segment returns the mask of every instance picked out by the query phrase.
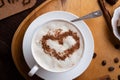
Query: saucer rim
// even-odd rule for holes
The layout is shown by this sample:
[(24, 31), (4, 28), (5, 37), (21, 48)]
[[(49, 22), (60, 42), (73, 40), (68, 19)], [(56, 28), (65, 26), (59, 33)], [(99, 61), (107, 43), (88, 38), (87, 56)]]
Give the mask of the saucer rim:
[[(54, 15), (53, 17), (52, 15), (54, 14), (58, 14), (56, 15), (61, 14), (65, 14), (69, 15), (70, 18), (72, 15), (72, 19), (78, 18), (78, 17), (71, 13), (63, 11), (50, 11), (52, 12), (48, 12), (40, 16), (33, 21), (28, 28), (25, 33), (23, 40), (23, 54), (26, 62), (31, 69), (36, 63), (30, 64), (29, 65), (29, 60), (27, 55), (26, 57), (26, 53), (28, 56), (28, 54), (30, 51), (28, 53), (25, 52), (25, 47), (26, 49), (27, 45), (25, 45), (25, 42), (26, 34), (28, 34), (31, 26), (33, 26), (33, 24), (35, 24), (37, 20), (40, 20), (41, 18), (41, 16), (47, 16), (45, 17), (49, 18), (48, 15), (48, 14), (52, 14), (51, 16), (54, 18), (52, 19), (56, 19), (57, 16)], [(82, 74), (88, 67), (92, 59), (93, 54), (94, 50), (94, 42), (92, 34), (89, 28), (84, 21), (77, 21), (79, 22), (74, 22), (75, 26), (77, 24), (83, 24), (84, 26), (82, 27), (86, 27), (82, 29), (84, 29), (87, 28), (85, 29), (89, 31), (82, 31), (85, 32), (83, 33), (88, 32), (88, 35), (86, 36), (90, 37), (88, 39), (92, 39), (89, 41), (91, 41), (90, 43), (91, 45), (89, 46), (90, 50), (89, 48), (87, 52), (91, 53), (87, 55), (89, 55), (89, 62), (87, 62), (87, 64), (83, 71), (79, 72), (77, 70), (79, 67), (80, 66), (75, 67), (78, 68), (74, 71), (77, 71), (77, 73), (74, 77), (73, 75), (72, 78), (73, 79)], [(53, 74), (50, 73), (52, 72), (45, 73), (47, 72), (45, 70), (41, 69), (36, 73), (39, 77), (45, 78), (44, 79), (52, 78), (51, 76), (55, 73), (51, 73)], [(42, 77), (44, 76), (42, 75), (46, 73), (46, 74), (50, 74), (52, 75), (49, 77), (49, 75), (47, 76)], [(65, 19), (63, 15), (61, 19), (68, 20), (69, 22), (68, 18)], [(88, 42), (87, 38), (86, 38), (84, 34), (83, 38), (85, 38)], [(39, 74), (40, 72), (41, 70), (43, 73), (43, 74)], [(66, 73), (65, 71), (65, 74), (70, 72), (71, 71), (67, 71)], [(34, 60), (34, 58), (30, 58), (33, 60)], [(67, 80), (68, 78), (64, 78)], [(68, 74), (71, 75), (71, 74), (72, 73)], [(61, 73), (62, 77), (63, 77), (63, 76)], [(56, 80), (55, 79), (55, 78), (52, 79)], [(56, 74), (59, 75), (61, 74)], [(71, 77), (69, 78), (70, 79), (71, 79)], [(60, 16), (59, 17), (60, 19)]]
[(113, 16), (111, 20), (112, 29), (115, 36), (118, 40), (120, 40), (120, 36), (117, 30), (117, 21), (120, 17), (120, 7), (117, 7), (114, 11)]

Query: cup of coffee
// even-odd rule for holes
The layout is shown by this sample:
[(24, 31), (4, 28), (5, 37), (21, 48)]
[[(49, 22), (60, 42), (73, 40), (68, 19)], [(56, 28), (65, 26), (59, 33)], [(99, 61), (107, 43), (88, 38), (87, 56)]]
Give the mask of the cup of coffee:
[(33, 76), (39, 69), (39, 68), (43, 68), (43, 69), (48, 71), (51, 72), (56, 72), (56, 73), (68, 71), (74, 68), (75, 68), (76, 65), (79, 64), (80, 61), (82, 57), (84, 49), (84, 41), (81, 33), (79, 29), (73, 23), (63, 20), (52, 20), (50, 21), (49, 21), (40, 26), (37, 29), (34, 33), (32, 40), (31, 47), (31, 49), (33, 57), (37, 64), (35, 64), (31, 70), (30, 70), (28, 74), (29, 76)]

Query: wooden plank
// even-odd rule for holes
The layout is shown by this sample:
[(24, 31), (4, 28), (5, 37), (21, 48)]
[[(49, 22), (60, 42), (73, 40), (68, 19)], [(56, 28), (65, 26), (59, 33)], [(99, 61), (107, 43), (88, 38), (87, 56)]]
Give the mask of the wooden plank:
[(30, 8), (34, 6), (36, 2), (36, 0), (0, 0), (0, 20), (15, 14)]

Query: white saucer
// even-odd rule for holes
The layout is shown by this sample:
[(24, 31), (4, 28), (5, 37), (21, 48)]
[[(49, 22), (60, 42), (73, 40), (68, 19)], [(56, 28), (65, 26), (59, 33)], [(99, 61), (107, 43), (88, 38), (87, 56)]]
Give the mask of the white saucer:
[[(46, 80), (71, 80), (77, 77), (83, 73), (88, 67), (92, 59), (94, 51), (94, 42), (92, 34), (90, 30), (86, 24), (85, 25), (84, 21), (76, 21), (78, 22), (73, 22), (74, 25), (76, 25), (82, 34), (84, 41), (85, 48), (84, 51), (83, 56), (80, 61), (80, 62), (75, 68), (70, 70), (70, 71), (58, 73), (55, 73), (49, 72), (41, 68), (37, 71), (36, 75), (37, 75), (42, 78)], [(31, 52), (31, 42), (34, 32), (34, 30), (35, 32), (37, 27), (48, 21), (57, 19), (58, 21), (58, 19), (62, 20), (66, 20), (70, 22), (70, 20), (72, 20), (76, 18), (78, 18), (78, 17), (68, 12), (60, 11), (51, 11), (53, 12), (49, 12), (42, 15), (35, 19), (30, 25), (26, 31), (25, 36), (24, 34), (23, 45), (23, 54), (26, 61), (29, 67), (31, 68), (36, 64), (37, 64), (34, 59)]]
[(112, 27), (113, 31), (114, 34), (116, 38), (118, 38), (120, 41), (120, 36), (117, 29), (117, 22), (119, 18), (120, 20), (120, 7), (119, 7), (115, 9), (114, 12), (111, 22)]

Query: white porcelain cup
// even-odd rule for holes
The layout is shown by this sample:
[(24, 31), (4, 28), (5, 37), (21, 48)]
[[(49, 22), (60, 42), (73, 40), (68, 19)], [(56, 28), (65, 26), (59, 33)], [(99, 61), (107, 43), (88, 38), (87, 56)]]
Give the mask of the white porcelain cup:
[(30, 70), (28, 74), (29, 76), (33, 76), (39, 69), (40, 67), (48, 71), (53, 72), (64, 72), (69, 70), (73, 68), (79, 63), (82, 56), (82, 55), (84, 48), (84, 43), (83, 38), (81, 34), (81, 33), (77, 27), (70, 22), (62, 20), (52, 20), (47, 22), (42, 25), (38, 26), (38, 27), (35, 32), (32, 39), (31, 48), (33, 57), (35, 60), (37, 64), (35, 64), (31, 70)]

